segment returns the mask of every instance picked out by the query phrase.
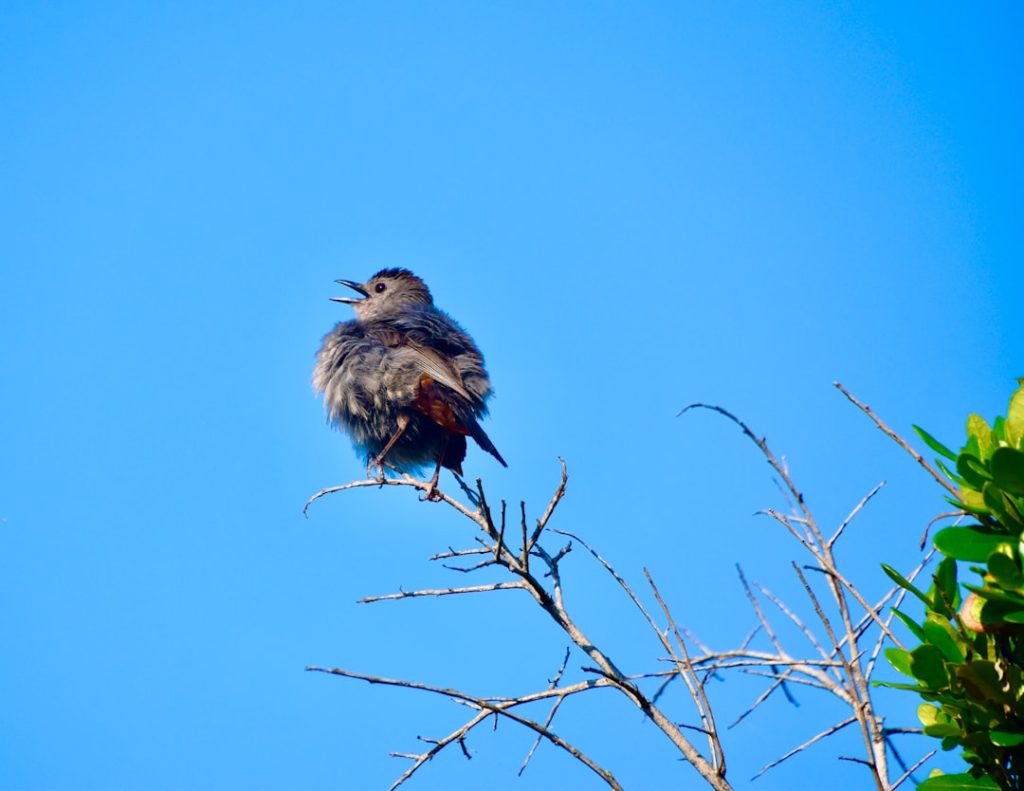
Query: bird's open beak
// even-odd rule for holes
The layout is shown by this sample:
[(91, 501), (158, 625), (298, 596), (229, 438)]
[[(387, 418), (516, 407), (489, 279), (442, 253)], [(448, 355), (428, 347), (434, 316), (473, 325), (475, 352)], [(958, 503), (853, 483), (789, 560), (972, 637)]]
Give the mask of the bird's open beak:
[[(334, 282), (348, 287), (359, 293), (364, 298), (369, 296), (369, 292), (360, 284), (352, 281), (339, 279)], [(364, 300), (359, 298), (347, 297), (331, 297), (330, 300), (341, 303), (352, 304), (357, 304)]]

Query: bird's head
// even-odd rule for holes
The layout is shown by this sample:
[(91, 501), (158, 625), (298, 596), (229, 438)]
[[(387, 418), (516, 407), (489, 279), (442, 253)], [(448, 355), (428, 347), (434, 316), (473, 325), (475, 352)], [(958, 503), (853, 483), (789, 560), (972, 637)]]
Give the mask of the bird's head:
[(356, 291), (362, 297), (331, 297), (332, 301), (350, 304), (354, 307), (357, 317), (363, 321), (382, 318), (392, 315), (411, 305), (432, 305), (432, 297), (425, 283), (418, 277), (406, 269), (389, 268), (379, 271), (364, 284), (342, 279), (335, 281)]

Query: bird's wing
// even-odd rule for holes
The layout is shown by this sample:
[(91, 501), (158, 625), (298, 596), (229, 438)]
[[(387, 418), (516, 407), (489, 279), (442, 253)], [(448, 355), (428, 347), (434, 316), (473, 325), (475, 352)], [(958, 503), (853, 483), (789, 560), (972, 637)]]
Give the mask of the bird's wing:
[(409, 364), (419, 373), (428, 375), (431, 379), (456, 393), (472, 405), (480, 400), (466, 389), (457, 366), (440, 351), (410, 338), (409, 334), (398, 329), (374, 327), (370, 334), (388, 348), (390, 353), (396, 360)]
[(472, 404), (477, 400), (465, 387), (457, 368), (440, 353), (434, 349), (417, 344), (407, 339), (404, 345), (396, 352), (411, 358), (420, 372), (428, 375), (435, 381), (450, 389)]

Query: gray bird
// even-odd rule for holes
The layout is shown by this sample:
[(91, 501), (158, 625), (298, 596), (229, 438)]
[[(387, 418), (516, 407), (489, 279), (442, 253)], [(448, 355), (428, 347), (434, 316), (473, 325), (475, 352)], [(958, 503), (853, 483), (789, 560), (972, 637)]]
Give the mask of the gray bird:
[(428, 497), (434, 498), (441, 466), (461, 475), (468, 435), (507, 468), (505, 461), (477, 421), (487, 414), (486, 402), (493, 394), (482, 355), (473, 340), (453, 319), (435, 307), (427, 285), (409, 270), (392, 268), (380, 271), (363, 284), (347, 280), (335, 281), (356, 291), (362, 297), (332, 297), (332, 301), (353, 305), (357, 318), (339, 323), (323, 339), (313, 372), (313, 385), (318, 394), (322, 394), (329, 421), (350, 434), (356, 447), (367, 455), (369, 477), (376, 467), (382, 480), (385, 465), (405, 472), (435, 462)]

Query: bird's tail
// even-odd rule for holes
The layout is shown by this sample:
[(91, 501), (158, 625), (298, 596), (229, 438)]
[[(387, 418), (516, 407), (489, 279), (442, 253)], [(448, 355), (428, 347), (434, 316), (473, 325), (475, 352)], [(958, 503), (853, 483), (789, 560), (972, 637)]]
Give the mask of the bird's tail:
[(507, 469), (508, 465), (483, 429), (475, 419), (469, 419), (468, 424), (469, 433), (479, 446), (497, 459)]

